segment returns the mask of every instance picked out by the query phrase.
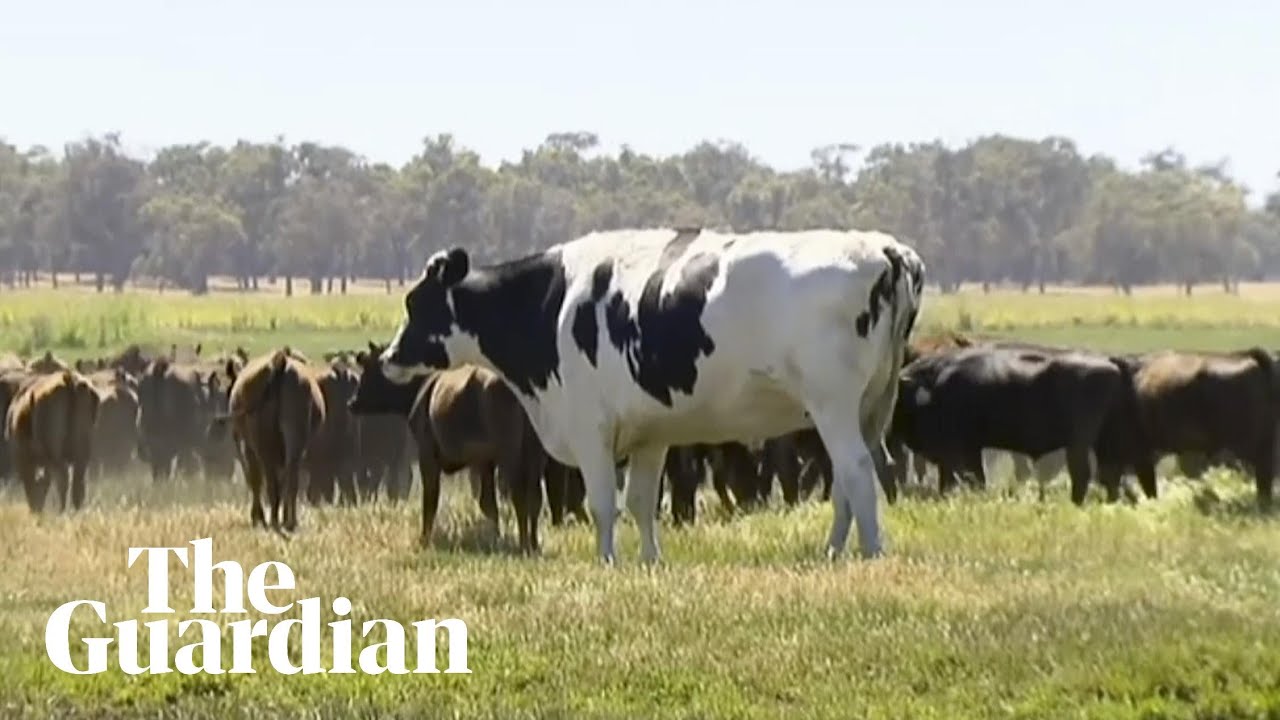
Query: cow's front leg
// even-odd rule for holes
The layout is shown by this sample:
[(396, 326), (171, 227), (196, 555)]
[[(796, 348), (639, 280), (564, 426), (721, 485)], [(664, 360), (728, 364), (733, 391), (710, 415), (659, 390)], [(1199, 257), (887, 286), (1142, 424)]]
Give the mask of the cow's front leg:
[(646, 564), (655, 564), (659, 559), (660, 553), (658, 544), (656, 523), (659, 481), (666, 455), (666, 448), (661, 446), (646, 448), (633, 452), (630, 457), (626, 487), (626, 504), (637, 524), (641, 538), (640, 560)]

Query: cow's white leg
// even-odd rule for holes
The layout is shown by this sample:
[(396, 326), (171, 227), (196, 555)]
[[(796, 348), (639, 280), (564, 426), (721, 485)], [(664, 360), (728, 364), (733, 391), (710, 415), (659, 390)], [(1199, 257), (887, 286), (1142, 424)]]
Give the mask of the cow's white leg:
[(626, 486), (626, 504), (638, 527), (641, 541), (641, 561), (647, 564), (657, 563), (660, 554), (658, 542), (656, 517), (657, 513), (659, 482), (666, 455), (666, 448), (658, 446), (632, 452), (629, 457), (628, 476)]
[(612, 454), (602, 440), (598, 443), (581, 443), (573, 448), (584, 482), (588, 506), (597, 534), (597, 548), (599, 559), (607, 565), (615, 562), (614, 531), (617, 514), (617, 484), (618, 471)]
[(860, 429), (856, 402), (849, 403), (847, 408), (835, 408), (829, 400), (817, 405), (811, 405), (810, 413), (821, 438), (832, 460), (833, 486), (831, 495), (834, 513), (827, 551), (829, 557), (836, 557), (843, 552), (852, 523), (856, 523), (862, 557), (875, 557), (881, 554), (881, 547), (874, 461)]

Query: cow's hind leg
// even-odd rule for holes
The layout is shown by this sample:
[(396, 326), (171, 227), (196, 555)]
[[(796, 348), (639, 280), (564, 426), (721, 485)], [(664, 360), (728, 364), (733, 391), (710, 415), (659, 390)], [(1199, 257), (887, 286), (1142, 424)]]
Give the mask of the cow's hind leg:
[(47, 466), (46, 472), (52, 483), (56, 488), (58, 499), (59, 512), (65, 512), (67, 508), (67, 504), (69, 495), (69, 480), (67, 468), (67, 464), (60, 461), (55, 461)]
[(80, 510), (83, 506), (86, 488), (86, 475), (88, 468), (88, 463), (85, 461), (79, 461), (72, 464), (71, 473), (71, 505), (74, 510)]
[[(434, 448), (428, 440), (422, 440), (419, 452), (419, 470), (422, 482), (422, 515), (419, 542), (422, 547), (428, 547), (433, 533), (434, 525), (439, 505), (441, 471), (436, 459)], [(468, 469), (469, 474), (475, 473), (474, 469)]]
[(550, 512), (552, 527), (560, 527), (564, 524), (566, 509), (566, 482), (564, 466), (557, 463), (553, 464), (549, 461), (543, 473), (543, 481), (545, 486), (547, 505)]
[(659, 478), (663, 468), (666, 452), (666, 447), (658, 446), (636, 450), (630, 455), (626, 487), (626, 504), (638, 527), (641, 540), (640, 558), (643, 563), (650, 564), (656, 563), (660, 556), (656, 519)]
[(470, 473), (474, 491), (478, 482), (479, 498), (479, 503), (482, 512), (490, 526), (491, 535), (495, 541), (501, 537), (499, 514), (497, 503), (497, 492), (495, 478), (495, 466), (491, 461), (471, 466)]
[(21, 480), (31, 513), (41, 513), (44, 507), (49, 482), (47, 472), (42, 472), (37, 464), (31, 461), (22, 454), (16, 454), (14, 462), (16, 473)]
[(297, 514), (299, 490), (301, 483), (301, 474), (300, 463), (297, 456), (287, 461), (282, 473), (283, 486), (282, 490), (283, 512), (283, 529), (290, 532), (295, 532), (299, 524)]
[(281, 485), (281, 474), (282, 468), (271, 462), (264, 462), (263, 467), (263, 472), (268, 503), (270, 507), (270, 527), (278, 529), (280, 525)]
[(834, 558), (842, 554), (852, 525), (856, 523), (861, 554), (868, 558), (880, 555), (882, 550), (878, 515), (876, 486), (877, 482), (873, 458), (862, 428), (859, 397), (845, 392), (833, 392), (830, 388), (840, 388), (840, 383), (816, 384), (808, 396), (806, 406), (831, 461), (833, 518), (827, 549), (828, 557)]
[(1067, 449), (1067, 460), (1068, 470), (1071, 481), (1071, 497), (1073, 504), (1082, 505), (1086, 496), (1091, 475), (1089, 453), (1089, 446), (1072, 446)]
[(1275, 466), (1275, 449), (1268, 440), (1259, 449), (1253, 462), (1258, 506), (1263, 512), (1270, 512), (1273, 501), (1273, 485)]
[(614, 542), (617, 507), (617, 495), (616, 484), (619, 473), (616, 463), (603, 436), (595, 435), (589, 432), (582, 432), (575, 435), (576, 441), (572, 449), (583, 479), (587, 504), (597, 533), (597, 554), (600, 561), (608, 565), (614, 564), (616, 558)]

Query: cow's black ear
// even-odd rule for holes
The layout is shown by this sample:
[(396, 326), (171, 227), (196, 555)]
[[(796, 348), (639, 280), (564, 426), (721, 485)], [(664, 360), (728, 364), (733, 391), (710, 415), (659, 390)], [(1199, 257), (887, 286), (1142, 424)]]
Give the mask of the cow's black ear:
[(460, 282), (469, 272), (469, 258), (467, 253), (463, 248), (455, 247), (449, 251), (445, 258), (444, 265), (440, 273), (440, 281), (443, 286), (450, 287)]

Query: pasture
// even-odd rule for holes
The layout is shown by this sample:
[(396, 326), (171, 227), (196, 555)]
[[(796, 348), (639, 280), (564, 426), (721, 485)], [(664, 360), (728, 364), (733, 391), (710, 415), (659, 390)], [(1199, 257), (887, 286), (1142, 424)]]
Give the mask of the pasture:
[[(703, 490), (697, 527), (661, 530), (665, 564), (652, 570), (636, 566), (638, 535), (625, 514), (619, 534), (620, 567), (606, 572), (594, 563), (594, 535), (588, 526), (544, 527), (544, 556), (532, 560), (514, 555), (514, 519), (504, 505), (504, 540), (493, 548), (483, 539), (478, 510), (460, 480), (447, 483), (433, 548), (417, 548), (418, 491), (404, 504), (302, 510), (302, 530), (292, 541), (249, 528), (245, 489), (186, 477), (156, 488), (140, 474), (89, 486), (87, 510), (73, 517), (31, 517), (16, 486), (0, 490), (0, 714), (6, 717), (523, 717), (1020, 717), (1280, 717), (1280, 522), (1254, 511), (1252, 483), (1216, 470), (1202, 483), (1166, 476), (1160, 500), (1104, 507), (1096, 489), (1083, 510), (1071, 507), (1061, 478), (1044, 504), (1002, 476), (986, 494), (909, 497), (884, 512), (887, 556), (874, 562), (818, 560), (831, 509), (818, 501), (731, 518), (721, 515), (713, 492)], [(320, 596), (324, 610), (340, 594), (353, 600), (352, 620), (458, 617), (468, 621), (471, 675), (358, 675), (126, 676), (115, 669), (98, 676), (70, 676), (53, 669), (44, 653), (44, 622), (58, 604), (83, 597), (106, 601), (109, 621), (138, 617), (147, 600), (142, 570), (125, 568), (127, 547), (181, 544), (212, 536), (215, 559), (287, 562), (299, 580), (291, 599)], [(104, 354), (128, 344), (202, 343), (211, 350), (242, 345), (254, 353), (285, 343), (312, 354), (389, 338), (401, 312), (401, 292), (289, 298), (220, 293), (204, 298), (136, 291), (117, 295), (45, 289), (0, 293), (0, 348), (29, 354), (49, 349), (66, 358)], [(1241, 348), (1252, 344), (1280, 350), (1280, 286), (1242, 285), (1239, 297), (1206, 287), (1190, 299), (1164, 287), (1122, 297), (1105, 290), (928, 294), (923, 325), (1114, 350)], [(176, 567), (170, 585), (178, 608), (191, 601), (190, 578)], [(111, 634), (87, 615), (74, 627), (81, 637)]]

